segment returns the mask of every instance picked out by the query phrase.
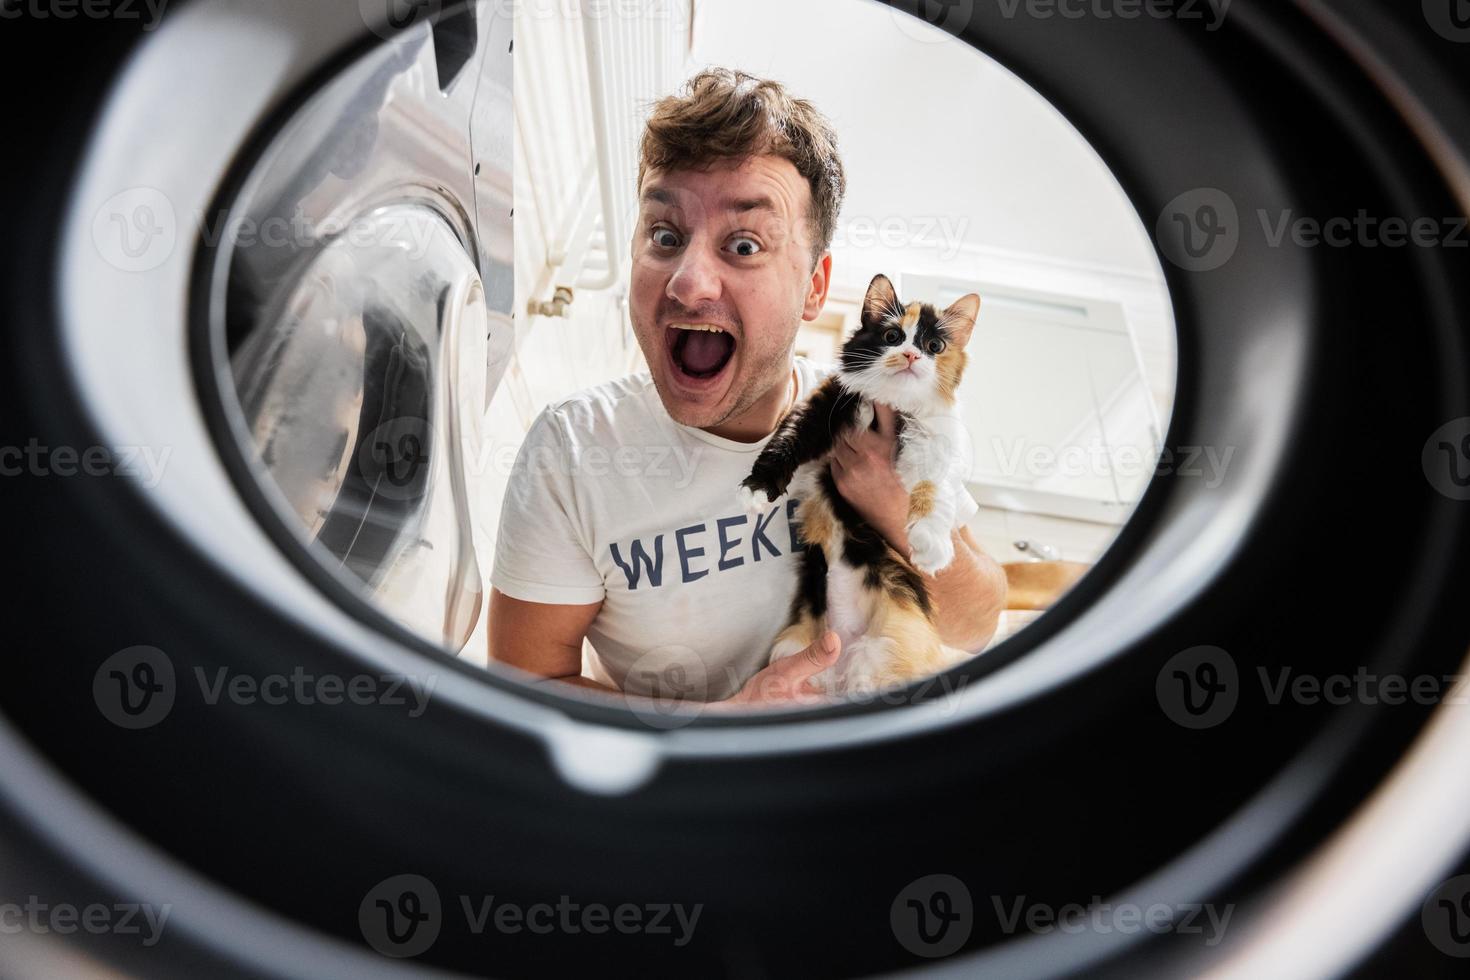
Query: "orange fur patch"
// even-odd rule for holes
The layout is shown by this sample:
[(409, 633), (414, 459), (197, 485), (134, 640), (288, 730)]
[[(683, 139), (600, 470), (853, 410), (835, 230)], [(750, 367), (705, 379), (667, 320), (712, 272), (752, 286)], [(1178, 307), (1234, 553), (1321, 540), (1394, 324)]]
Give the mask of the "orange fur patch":
[(936, 487), (931, 481), (920, 481), (913, 489), (910, 495), (909, 515), (910, 519), (922, 518), (932, 512), (935, 503)]
[(899, 555), (897, 551), (890, 547), (886, 549), (887, 560), (880, 565), (879, 572), (880, 584), (885, 600), (911, 607), (922, 614), (922, 600), (912, 583), (912, 579), (906, 572), (918, 574), (910, 562)]
[(936, 628), (917, 606), (898, 596), (887, 596), (885, 601), (879, 602), (874, 623), (870, 624), (869, 633), (890, 640), (894, 648), (891, 662), (878, 678), (882, 686), (899, 686), (936, 674), (947, 667), (949, 659), (941, 642)]
[(919, 319), (922, 309), (922, 303), (916, 302), (909, 304), (905, 310), (902, 318), (900, 324), (905, 330), (910, 330), (915, 327)]
[(800, 525), (799, 536), (804, 543), (821, 547), (830, 555), (833, 549), (833, 536), (836, 529), (836, 520), (829, 503), (822, 494), (817, 494), (803, 500), (798, 510), (798, 520)]
[(946, 403), (954, 403), (956, 390), (967, 362), (966, 351), (962, 348), (948, 346), (936, 359), (937, 380), (936, 385), (939, 393)]

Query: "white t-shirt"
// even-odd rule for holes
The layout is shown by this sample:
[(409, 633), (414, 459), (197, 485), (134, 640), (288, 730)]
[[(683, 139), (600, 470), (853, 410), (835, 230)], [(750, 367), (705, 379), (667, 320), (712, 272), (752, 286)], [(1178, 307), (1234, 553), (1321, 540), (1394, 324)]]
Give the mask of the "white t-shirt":
[[(592, 677), (633, 694), (717, 701), (732, 695), (767, 662), (774, 638), (787, 623), (797, 582), (796, 500), (782, 496), (758, 519), (745, 514), (736, 492), (770, 437), (751, 443), (736, 442), (675, 422), (666, 411), (648, 372), (643, 372), (585, 390), (547, 407), (535, 420), (516, 459), (503, 503), (491, 583), (505, 595), (526, 601), (554, 604), (604, 603), (589, 632)], [(804, 400), (834, 368), (796, 357), (797, 401)], [(967, 520), (977, 509), (968, 492), (960, 494), (960, 519)]]

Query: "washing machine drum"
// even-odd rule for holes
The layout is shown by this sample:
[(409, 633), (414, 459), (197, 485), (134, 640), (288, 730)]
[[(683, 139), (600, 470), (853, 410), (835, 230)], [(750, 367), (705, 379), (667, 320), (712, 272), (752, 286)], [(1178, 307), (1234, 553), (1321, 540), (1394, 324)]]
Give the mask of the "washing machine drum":
[[(1181, 470), (1158, 476), (1097, 569), (1035, 625), (963, 674), (959, 695), (672, 724), (473, 669), (447, 655), (481, 613), (479, 557), (467, 540), (454, 398), (484, 399), (493, 380), (451, 357), (466, 337), (500, 345), (510, 308), (509, 229), (511, 11), (433, 4), (439, 20), (396, 25), (364, 4), (191, 0), (156, 25), (32, 18), (5, 31), (52, 70), (27, 78), (10, 130), (5, 287), (4, 446), (99, 448), (108, 476), (68, 480), (26, 462), (5, 486), (11, 538), (11, 640), (0, 698), (0, 962), (8, 976), (115, 970), (150, 975), (378, 975), (430, 969), (479, 974), (847, 976), (928, 965), (966, 975), (1339, 974), (1391, 957), (1442, 971), (1456, 948), (1454, 872), (1470, 833), (1460, 760), (1470, 741), (1465, 708), (1438, 700), (1270, 697), (1279, 676), (1457, 677), (1466, 654), (1467, 506), (1470, 286), (1464, 249), (1282, 246), (1257, 229), (1258, 215), (1389, 216), (1453, 226), (1470, 206), (1470, 101), (1456, 5), (1235, 0), (1225, 19), (1008, 16), (1008, 4), (908, 5), (1010, 68), (1055, 104), (1099, 152), (1157, 235), (1179, 326), (1179, 395), (1167, 447), (1235, 449), (1229, 479), (1213, 487)], [(221, 215), (233, 230), (300, 212), (311, 227), (341, 216), (398, 231), (358, 244), (271, 248), (195, 228), (192, 216)], [(432, 585), (444, 614), (419, 623), (393, 613), (415, 582)], [(61, 930), (38, 906), (106, 909), (107, 928)], [(345, 680), (335, 697), (274, 696), (325, 676)], [(388, 259), (400, 232), (427, 243), (408, 265)], [(408, 147), (433, 179), (396, 188)], [(391, 97), (407, 78), (423, 113)], [(119, 239), (107, 215), (138, 218)], [(415, 139), (414, 119), (443, 138)]]

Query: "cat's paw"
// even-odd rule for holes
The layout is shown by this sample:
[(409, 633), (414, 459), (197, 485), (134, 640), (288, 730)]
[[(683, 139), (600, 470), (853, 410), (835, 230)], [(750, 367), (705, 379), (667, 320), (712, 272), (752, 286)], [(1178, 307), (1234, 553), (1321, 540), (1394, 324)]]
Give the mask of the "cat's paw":
[(911, 547), (911, 561), (918, 570), (927, 575), (932, 575), (948, 567), (955, 557), (954, 545), (950, 535), (924, 523), (918, 523), (909, 529), (908, 536)]
[(770, 507), (770, 499), (765, 491), (755, 490), (746, 485), (742, 484), (737, 493), (738, 499), (743, 512), (749, 517), (756, 518), (764, 516)]

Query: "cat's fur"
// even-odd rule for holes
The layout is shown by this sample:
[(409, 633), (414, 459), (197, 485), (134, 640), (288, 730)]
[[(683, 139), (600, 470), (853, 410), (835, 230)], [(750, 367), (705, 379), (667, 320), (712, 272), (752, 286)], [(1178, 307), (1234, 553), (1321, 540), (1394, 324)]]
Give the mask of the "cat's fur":
[[(800, 581), (788, 622), (771, 651), (772, 661), (804, 649), (829, 628), (839, 633), (843, 647), (837, 662), (813, 680), (831, 694), (901, 685), (940, 671), (970, 655), (941, 644), (935, 623), (933, 603), (920, 572), (931, 574), (948, 566), (955, 556), (951, 532), (956, 523), (957, 494), (964, 492), (952, 439), (962, 429), (955, 393), (966, 363), (965, 350), (981, 303), (977, 294), (966, 295), (941, 312), (924, 303), (901, 304), (889, 279), (879, 274), (869, 286), (857, 331), (843, 345), (838, 370), (782, 422), (741, 486), (747, 507), (757, 511), (788, 490), (802, 501), (798, 513), (802, 542)], [(838, 437), (857, 428), (876, 428), (874, 401), (894, 407), (899, 447), (895, 466), (910, 499), (907, 533), (913, 554), (902, 557), (839, 495), (828, 457)], [(906, 352), (918, 352), (910, 372)]]

